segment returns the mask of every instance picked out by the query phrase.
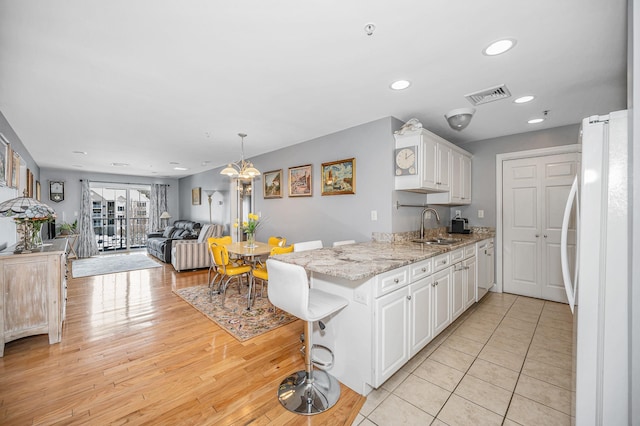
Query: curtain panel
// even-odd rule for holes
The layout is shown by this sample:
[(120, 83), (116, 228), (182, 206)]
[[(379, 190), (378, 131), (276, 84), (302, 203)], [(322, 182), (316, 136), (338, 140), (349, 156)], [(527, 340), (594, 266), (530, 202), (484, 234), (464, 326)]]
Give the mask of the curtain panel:
[(79, 258), (86, 258), (100, 254), (99, 253), (96, 237), (93, 228), (92, 217), (92, 200), (90, 187), (90, 183), (88, 180), (84, 179), (81, 186), (81, 204), (80, 215), (78, 223), (79, 230), (77, 254)]
[(160, 230), (162, 225), (161, 223), (160, 216), (163, 212), (167, 211), (167, 189), (168, 185), (164, 184), (152, 184), (151, 187), (150, 201), (151, 207), (149, 213), (149, 232)]

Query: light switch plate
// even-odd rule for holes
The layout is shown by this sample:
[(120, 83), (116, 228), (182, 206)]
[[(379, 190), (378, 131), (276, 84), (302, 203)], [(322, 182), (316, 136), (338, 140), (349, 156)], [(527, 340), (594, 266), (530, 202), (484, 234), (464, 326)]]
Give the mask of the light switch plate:
[(484, 210), (478, 210), (478, 218), (484, 218)]

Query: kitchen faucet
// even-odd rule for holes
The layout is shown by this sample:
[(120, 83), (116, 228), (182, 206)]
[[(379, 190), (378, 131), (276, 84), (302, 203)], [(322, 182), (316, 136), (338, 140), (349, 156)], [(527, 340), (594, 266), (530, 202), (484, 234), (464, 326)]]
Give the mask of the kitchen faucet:
[(420, 235), (420, 239), (424, 239), (425, 229), (425, 213), (429, 211), (434, 213), (437, 221), (438, 225), (440, 225), (440, 218), (438, 213), (434, 208), (430, 208), (428, 207), (423, 209), (421, 216), (421, 224)]

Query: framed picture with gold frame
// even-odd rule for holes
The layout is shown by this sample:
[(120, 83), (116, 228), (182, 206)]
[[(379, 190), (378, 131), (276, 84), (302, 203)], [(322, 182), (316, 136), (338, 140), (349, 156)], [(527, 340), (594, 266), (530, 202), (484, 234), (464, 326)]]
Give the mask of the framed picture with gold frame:
[(356, 162), (355, 158), (346, 159), (322, 164), (321, 172), (322, 188), (322, 195), (334, 195), (355, 194), (356, 174)]
[(192, 205), (201, 205), (201, 188), (199, 187), (192, 189)]
[(289, 187), (289, 197), (299, 197), (312, 196), (312, 164), (307, 165), (299, 166), (289, 168), (289, 177), (288, 181)]
[(280, 170), (276, 170), (263, 173), (263, 195), (265, 199), (278, 198), (282, 198), (282, 169), (278, 169)]

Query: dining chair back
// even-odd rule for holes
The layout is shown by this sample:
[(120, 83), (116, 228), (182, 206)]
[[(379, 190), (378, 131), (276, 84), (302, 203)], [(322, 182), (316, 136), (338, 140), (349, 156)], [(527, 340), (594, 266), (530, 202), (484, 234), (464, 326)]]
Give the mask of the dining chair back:
[(296, 243), (293, 244), (294, 250), (292, 251), (297, 252), (298, 252), (317, 249), (323, 248), (323, 244), (321, 240), (314, 240), (312, 241), (308, 241), (304, 242)]
[(271, 236), (268, 240), (268, 244), (271, 245), (283, 247), (286, 245), (286, 239), (285, 237), (275, 236)]
[(355, 244), (355, 240), (344, 240), (340, 241), (337, 241), (333, 242), (333, 247), (336, 247), (344, 245)]

